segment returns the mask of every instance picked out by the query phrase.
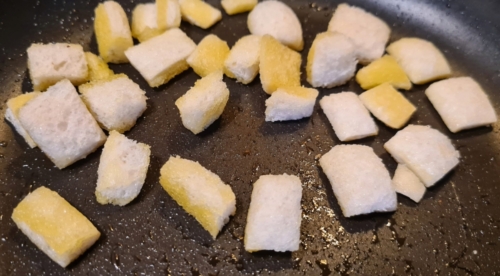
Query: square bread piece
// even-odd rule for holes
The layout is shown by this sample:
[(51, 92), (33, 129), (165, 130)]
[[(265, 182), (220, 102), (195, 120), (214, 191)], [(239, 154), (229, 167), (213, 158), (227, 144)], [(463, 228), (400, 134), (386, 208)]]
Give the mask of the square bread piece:
[(301, 55), (293, 50), (282, 44), (270, 35), (265, 35), (261, 38), (260, 53), (260, 78), (263, 89), (267, 94), (271, 94), (279, 88), (284, 87), (300, 86), (300, 75)]
[(307, 81), (314, 87), (322, 87), (329, 88), (341, 85), (350, 80), (355, 74), (357, 62), (356, 53), (356, 48), (350, 39), (346, 36), (339, 33), (325, 32), (317, 35), (308, 54), (307, 65), (306, 69), (307, 75)]
[(253, 81), (258, 73), (259, 69), (260, 45), (261, 37), (256, 35), (248, 35), (239, 39), (231, 49), (224, 63), (224, 73), (231, 78), (236, 78), (237, 81), (242, 83), (247, 84)]
[(378, 128), (370, 114), (359, 98), (358, 95), (352, 92), (344, 92), (336, 94), (331, 94), (322, 98), (320, 101), (320, 105), (332, 126), (335, 133), (340, 141), (350, 141), (360, 139), (378, 134)]
[(97, 201), (101, 204), (110, 204), (123, 206), (135, 199), (142, 189), (147, 173), (150, 160), (150, 146), (127, 138), (126, 136), (115, 131), (111, 131), (102, 151), (99, 164), (97, 185), (95, 193)]
[(187, 58), (187, 62), (200, 77), (204, 77), (210, 74), (224, 69), (224, 62), (229, 53), (230, 50), (226, 42), (222, 40), (215, 35), (209, 34), (202, 39), (197, 46), (190, 56)]
[(223, 8), (228, 15), (232, 15), (236, 14), (250, 11), (257, 5), (258, 1), (259, 0), (221, 0), (221, 4)]
[(95, 10), (94, 28), (99, 54), (106, 63), (127, 63), (128, 60), (124, 53), (124, 51), (133, 46), (133, 42), (130, 28), (127, 16), (120, 4), (114, 1), (106, 1), (99, 4)]
[(139, 72), (145, 79), (151, 87), (157, 87), (168, 82), (172, 78), (189, 68), (189, 66), (186, 61), (187, 57), (194, 51), (196, 44), (183, 32), (177, 28), (173, 28), (160, 35), (128, 49), (125, 53), (130, 62)]
[(437, 49), (433, 43), (419, 38), (403, 38), (390, 44), (387, 48), (387, 52), (394, 57), (411, 81), (416, 84), (424, 84), (435, 80), (449, 77), (451, 74), (451, 70), (446, 59), (439, 49)]
[(94, 117), (103, 128), (109, 131), (114, 130), (122, 133), (131, 129), (135, 124), (137, 120), (147, 108), (146, 102), (147, 98), (144, 91), (124, 74), (119, 74), (107, 79), (92, 82), (79, 86), (79, 90), (82, 95), (82, 99)]
[(390, 84), (386, 83), (369, 90), (361, 94), (359, 97), (368, 110), (378, 119), (391, 128), (398, 129), (403, 127), (410, 119), (416, 110), (416, 107), (399, 92), (393, 88)]
[(27, 50), (29, 74), (33, 85), (33, 89), (37, 91), (43, 91), (52, 85), (64, 79), (71, 81), (74, 85), (78, 85), (87, 81), (88, 77), (88, 70), (87, 63), (82, 46), (77, 44), (56, 43), (54, 44), (32, 44)]
[(357, 49), (357, 54), (359, 62), (363, 64), (367, 64), (381, 57), (384, 52), (386, 43), (388, 42), (391, 31), (389, 27), (384, 21), (360, 8), (354, 6), (350, 6), (344, 3), (339, 5), (335, 11), (328, 25), (328, 31), (341, 33), (352, 39)]
[(183, 125), (195, 134), (202, 132), (204, 130), (220, 117), (226, 105), (229, 98), (229, 91), (226, 85), (222, 80), (223, 76), (222, 71), (218, 71), (196, 81), (195, 85), (176, 101), (175, 104), (179, 110)]
[(199, 0), (179, 0), (180, 7), (182, 19), (190, 23), (203, 29), (209, 28), (217, 22), (222, 19), (222, 15), (221, 11), (215, 8), (206, 2)]
[(438, 112), (450, 131), (454, 133), (467, 129), (493, 124), (498, 120), (494, 109), (487, 95), (476, 81), (469, 77), (461, 77), (444, 80), (431, 84), (427, 89), (425, 93), (435, 108)]
[(395, 174), (392, 180), (392, 183), (397, 193), (401, 194), (408, 197), (412, 200), (417, 203), (422, 199), (426, 191), (426, 187), (420, 180), (406, 165), (398, 164)]
[(114, 75), (114, 73), (102, 59), (102, 58), (90, 52), (85, 52), (85, 57), (87, 61), (88, 67), (88, 73), (89, 71), (88, 80), (90, 81), (94, 81), (99, 80), (106, 79)]
[(450, 139), (437, 130), (434, 129), (429, 126), (415, 125), (408, 125), (407, 127), (399, 131), (388, 141), (383, 146), (399, 164), (404, 164), (423, 182), (426, 187), (431, 187), (455, 167), (459, 162), (460, 155), (451, 143)]
[(321, 157), (319, 161), (322, 168), (329, 180), (344, 216), (348, 217), (375, 212), (388, 212), (395, 211), (397, 207), (397, 195), (391, 183), (391, 179), (389, 173), (380, 158), (376, 155), (371, 147), (360, 145), (337, 145)]
[(389, 55), (386, 55), (374, 61), (365, 67), (360, 69), (356, 75), (356, 80), (360, 85), (363, 89), (367, 90), (387, 82), (397, 89), (403, 89), (408, 90), (412, 88), (412, 84), (404, 71), (401, 67), (393, 57)]
[(12, 218), (17, 226), (34, 244), (60, 266), (65, 267), (78, 257), (96, 242), (100, 238), (100, 233), (92, 223), (81, 213), (57, 193), (47, 188), (42, 186), (29, 194), (21, 201), (13, 211)]
[(26, 142), (31, 148), (35, 148), (37, 146), (31, 137), (26, 131), (21, 124), (18, 118), (19, 114), (19, 110), (28, 102), (32, 99), (40, 95), (40, 92), (32, 92), (30, 93), (26, 93), (10, 99), (7, 102), (7, 109), (5, 115), (5, 119), (10, 122), (18, 133), (20, 135), (24, 138)]
[(300, 179), (296, 176), (284, 174), (282, 175), (263, 175), (254, 183), (251, 197), (251, 201), (247, 217), (247, 223), (245, 228), (244, 245), (246, 251), (253, 252), (263, 250), (271, 250), (279, 252), (296, 251), (299, 249), (300, 239), (300, 230), (302, 213), (301, 209), (302, 185)]
[(316, 89), (301, 87), (284, 87), (276, 90), (265, 102), (266, 108), (265, 114), (266, 116), (265, 121), (269, 121), (273, 122), (278, 121), (296, 120), (311, 116), (316, 102), (316, 99), (319, 93)]
[(143, 42), (162, 33), (159, 29), (157, 23), (157, 9), (155, 3), (149, 3), (145, 4), (138, 4), (134, 9), (132, 13), (131, 33), (133, 37), (138, 39), (141, 42)]
[(24, 128), (38, 146), (60, 170), (83, 158), (94, 151), (105, 142), (106, 136), (97, 123), (80, 98), (76, 90), (69, 80), (62, 80), (37, 97), (31, 100), (19, 110), (19, 120)]
[(184, 210), (195, 218), (202, 226), (215, 239), (222, 228), (229, 220), (230, 216), (235, 214), (236, 210), (236, 198), (230, 186), (224, 183), (219, 176), (208, 170), (197, 162), (185, 159), (176, 156), (170, 158), (161, 169), (160, 174), (160, 183), (165, 190)]
[(180, 5), (178, 0), (156, 0), (156, 12), (157, 12), (156, 16), (157, 26), (161, 33), (168, 29), (175, 28), (179, 28), (181, 23), (181, 18)]

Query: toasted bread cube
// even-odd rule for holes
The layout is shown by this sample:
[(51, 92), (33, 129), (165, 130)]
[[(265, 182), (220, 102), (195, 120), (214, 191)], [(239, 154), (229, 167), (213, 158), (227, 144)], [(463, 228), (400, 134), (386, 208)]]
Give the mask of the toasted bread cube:
[(162, 32), (168, 29), (175, 28), (179, 28), (181, 23), (181, 14), (179, 2), (178, 0), (156, 0), (157, 14), (156, 16), (158, 29)]
[(427, 89), (425, 93), (438, 112), (450, 131), (455, 133), (463, 130), (493, 124), (498, 120), (494, 109), (486, 94), (475, 80), (469, 77), (461, 77), (444, 80), (431, 84)]
[(222, 19), (222, 15), (221, 11), (215, 8), (209, 4), (201, 0), (179, 0), (180, 8), (182, 19), (190, 23), (203, 29), (207, 29), (214, 25), (214, 24)]
[(247, 223), (245, 228), (244, 245), (246, 251), (253, 252), (263, 250), (271, 250), (280, 252), (291, 251), (298, 251), (300, 242), (300, 230), (302, 213), (301, 209), (302, 185), (300, 179), (296, 176), (284, 174), (282, 175), (262, 175), (253, 185), (250, 205), (247, 218)]
[(397, 207), (397, 198), (396, 193), (391, 183), (391, 179), (389, 173), (379, 157), (376, 155), (371, 147), (360, 145), (337, 145), (321, 157), (319, 161), (322, 168), (328, 178), (334, 193), (345, 217), (348, 217), (375, 212), (388, 212), (395, 211)]
[(82, 99), (94, 117), (103, 128), (109, 131), (114, 130), (120, 133), (130, 130), (135, 124), (137, 119), (141, 116), (146, 109), (146, 102), (147, 98), (144, 91), (124, 74), (118, 74), (108, 79), (92, 82), (79, 86), (79, 90), (82, 95)]
[(409, 120), (417, 108), (389, 84), (385, 83), (369, 90), (361, 94), (359, 97), (368, 110), (378, 119), (391, 128), (398, 129), (403, 127)]
[(303, 49), (303, 37), (301, 24), (293, 10), (289, 6), (279, 1), (269, 0), (258, 3), (248, 15), (247, 24), (249, 30), (251, 34), (262, 36), (266, 35), (270, 35), (283, 44), (295, 50), (300, 51)]
[(85, 52), (85, 56), (88, 66), (88, 73), (89, 71), (88, 80), (90, 81), (94, 81), (99, 80), (106, 79), (114, 75), (114, 73), (102, 59), (102, 58), (90, 52)]
[(66, 80), (62, 80), (50, 88), (45, 92), (26, 103), (19, 111), (19, 120), (21, 124), (41, 150), (52, 160), (59, 169), (65, 168), (78, 160), (82, 159), (102, 145), (106, 141), (106, 136), (88, 110), (70, 81)]
[(429, 126), (413, 125), (408, 125), (407, 127), (399, 131), (388, 141), (383, 146), (399, 164), (404, 164), (423, 182), (426, 187), (432, 186), (442, 178), (458, 164), (460, 155), (455, 149), (449, 138)]
[(287, 87), (300, 86), (300, 75), (301, 55), (285, 46), (269, 35), (264, 35), (261, 40), (260, 55), (260, 63), (259, 67), (260, 77), (263, 89), (267, 94), (271, 94), (279, 88), (282, 87)]
[(336, 94), (331, 94), (322, 98), (320, 101), (320, 105), (332, 126), (336, 135), (340, 141), (350, 141), (360, 139), (378, 134), (378, 128), (370, 114), (359, 98), (358, 95), (352, 92), (344, 92)]
[(35, 91), (43, 91), (52, 85), (64, 79), (71, 81), (74, 85), (78, 85), (87, 81), (88, 77), (88, 70), (87, 63), (82, 46), (76, 44), (56, 43), (54, 44), (33, 44), (27, 49), (29, 74)]
[(384, 21), (370, 13), (360, 8), (354, 6), (350, 6), (344, 3), (339, 5), (335, 11), (328, 25), (328, 31), (341, 33), (352, 39), (357, 49), (357, 54), (359, 62), (363, 64), (367, 64), (381, 57), (384, 52), (386, 43), (388, 42), (391, 31), (389, 27)]
[(97, 185), (95, 193), (97, 201), (101, 204), (110, 204), (123, 206), (129, 203), (139, 195), (144, 183), (150, 161), (150, 146), (127, 138), (126, 136), (113, 130), (110, 133), (101, 155), (99, 164)]
[(210, 74), (224, 69), (224, 62), (229, 53), (230, 50), (226, 42), (222, 40), (215, 35), (209, 34), (202, 39), (197, 46), (190, 56), (187, 58), (187, 62), (199, 76), (204, 77)]
[(26, 142), (31, 148), (35, 148), (37, 146), (31, 137), (26, 131), (21, 124), (18, 117), (19, 115), (19, 111), (27, 102), (36, 97), (42, 93), (34, 91), (30, 93), (22, 94), (16, 97), (12, 98), (7, 101), (7, 109), (5, 115), (5, 119), (9, 121), (13, 125), (15, 129), (18, 133), (20, 135), (24, 138)]
[(98, 46), (99, 54), (106, 63), (127, 63), (128, 60), (124, 53), (124, 51), (133, 46), (133, 42), (130, 28), (127, 16), (120, 4), (114, 1), (106, 1), (99, 4), (95, 10), (94, 29)]
[(160, 183), (166, 192), (188, 213), (194, 217), (211, 236), (215, 239), (222, 228), (229, 220), (230, 216), (235, 214), (236, 210), (236, 198), (230, 186), (224, 183), (219, 176), (208, 170), (197, 162), (185, 159), (176, 156), (170, 158), (161, 169), (160, 174)]
[(412, 200), (417, 203), (422, 199), (426, 191), (426, 187), (420, 180), (406, 165), (398, 164), (395, 174), (392, 180), (392, 183), (397, 193), (401, 194), (408, 197)]
[(138, 39), (141, 43), (153, 37), (160, 35), (163, 32), (158, 28), (157, 21), (157, 5), (153, 3), (149, 3), (145, 4), (138, 4), (134, 9), (132, 15), (131, 33), (133, 37)]
[(221, 4), (223, 8), (228, 15), (232, 15), (236, 14), (250, 11), (257, 5), (258, 1), (256, 0), (221, 0)]
[(306, 66), (307, 76), (307, 81), (314, 87), (324, 87), (329, 88), (344, 84), (354, 76), (356, 69), (357, 62), (356, 55), (356, 48), (350, 39), (344, 35), (339, 33), (325, 32), (317, 35), (308, 54), (307, 67)]
[(196, 44), (183, 32), (179, 29), (173, 28), (160, 35), (128, 49), (125, 53), (132, 64), (146, 80), (151, 87), (157, 87), (168, 82), (172, 78), (189, 68), (189, 66), (186, 61), (187, 57), (194, 51)]
[(278, 121), (296, 120), (311, 116), (315, 105), (316, 99), (319, 93), (316, 89), (301, 87), (284, 87), (276, 90), (265, 102), (266, 108), (265, 112), (266, 116), (265, 121), (269, 121), (273, 122)]
[(412, 83), (406, 75), (404, 71), (393, 57), (389, 55), (386, 55), (374, 61), (364, 68), (360, 69), (356, 75), (356, 80), (360, 85), (363, 89), (367, 90), (387, 82), (397, 89), (403, 89), (408, 90), (412, 88)]
[(446, 59), (440, 50), (436, 48), (434, 44), (425, 40), (417, 38), (403, 38), (395, 42), (394, 42), (387, 47), (387, 52), (396, 59), (398, 63), (403, 69), (413, 84), (424, 84), (436, 80), (449, 77), (451, 74), (451, 69)]
[(239, 39), (231, 49), (224, 63), (224, 71), (227, 76), (232, 78), (236, 78), (237, 81), (246, 84), (252, 82), (258, 73), (259, 69), (260, 46), (261, 38), (260, 36), (252, 35), (248, 35)]
[(60, 266), (65, 267), (78, 257), (96, 242), (100, 238), (100, 233), (92, 223), (81, 213), (57, 193), (47, 188), (42, 186), (29, 194), (21, 201), (13, 211), (12, 218), (17, 226), (34, 244)]
[(183, 125), (195, 134), (202, 132), (204, 130), (220, 117), (226, 105), (229, 98), (229, 91), (222, 79), (223, 76), (222, 71), (217, 71), (195, 82), (195, 85), (176, 101), (175, 104), (179, 109)]

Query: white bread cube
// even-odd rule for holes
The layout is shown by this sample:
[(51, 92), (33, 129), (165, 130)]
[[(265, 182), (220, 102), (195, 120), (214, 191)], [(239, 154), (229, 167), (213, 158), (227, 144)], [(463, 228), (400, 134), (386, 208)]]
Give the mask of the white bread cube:
[(291, 251), (298, 251), (300, 242), (300, 231), (302, 211), (301, 210), (302, 186), (300, 179), (296, 176), (284, 174), (282, 175), (262, 175), (253, 185), (250, 205), (247, 217), (247, 223), (245, 228), (244, 245), (246, 251), (253, 252), (263, 250), (271, 250), (280, 252)]
[(424, 84), (435, 80), (449, 77), (451, 74), (451, 69), (445, 57), (440, 50), (436, 48), (434, 44), (423, 39), (417, 38), (403, 38), (390, 44), (387, 48), (387, 52), (396, 59), (398, 63), (403, 69), (411, 81), (416, 84)]
[(147, 98), (144, 91), (124, 74), (119, 74), (110, 78), (92, 82), (79, 86), (79, 90), (82, 95), (82, 99), (94, 117), (103, 128), (109, 131), (114, 130), (120, 133), (130, 130), (135, 124), (137, 119), (141, 116), (146, 109), (146, 102)]
[(314, 87), (322, 87), (329, 88), (341, 85), (350, 80), (355, 74), (357, 62), (356, 53), (356, 48), (350, 39), (346, 36), (339, 33), (325, 32), (317, 35), (309, 51), (306, 70), (307, 74), (307, 81)]
[(235, 214), (236, 210), (236, 198), (230, 186), (224, 183), (219, 176), (208, 170), (197, 162), (185, 159), (176, 156), (170, 158), (161, 169), (160, 174), (160, 183), (166, 192), (188, 213), (194, 217), (211, 236), (215, 239), (222, 228), (229, 220), (230, 216)]
[(458, 164), (460, 155), (458, 151), (456, 151), (449, 138), (444, 135), (440, 132), (428, 126), (416, 125), (408, 125), (407, 127), (399, 131), (388, 141), (383, 146), (399, 164), (404, 164), (423, 182), (426, 187), (431, 187), (442, 178)]
[(358, 95), (352, 92), (344, 92), (336, 94), (331, 94), (322, 98), (320, 101), (320, 105), (332, 126), (336, 135), (340, 141), (350, 141), (360, 139), (378, 134), (378, 128), (370, 114), (359, 98)]
[(145, 79), (151, 87), (157, 87), (168, 82), (172, 78), (189, 68), (189, 66), (186, 61), (187, 57), (194, 51), (196, 44), (183, 32), (179, 29), (173, 28), (160, 35), (128, 49), (125, 53), (130, 62), (139, 72)]
[(279, 1), (271, 0), (266, 0), (268, 1), (259, 2), (248, 15), (247, 24), (249, 30), (251, 34), (262, 36), (269, 35), (273, 37), (285, 45), (295, 50), (300, 51), (303, 49), (303, 37), (301, 24), (293, 10), (285, 4)]
[(259, 69), (260, 45), (261, 37), (256, 35), (248, 35), (239, 39), (231, 49), (224, 63), (224, 72), (228, 77), (235, 78), (239, 83), (248, 84), (253, 81), (258, 73)]
[(35, 148), (37, 146), (31, 137), (26, 131), (21, 124), (18, 117), (19, 115), (19, 111), (27, 102), (41, 94), (40, 92), (32, 92), (30, 93), (22, 94), (16, 97), (12, 98), (7, 101), (7, 109), (5, 115), (5, 119), (9, 121), (13, 125), (15, 129), (18, 133), (20, 135), (24, 138), (26, 142), (31, 148)]
[(222, 19), (222, 15), (221, 11), (215, 8), (209, 4), (204, 1), (200, 0), (179, 0), (180, 7), (182, 19), (190, 23), (203, 29), (209, 28), (217, 22)]
[(221, 4), (223, 8), (228, 15), (232, 15), (236, 14), (250, 11), (257, 5), (258, 1), (259, 0), (221, 0)]
[(269, 121), (273, 122), (278, 121), (296, 120), (311, 116), (315, 105), (316, 99), (319, 93), (316, 89), (301, 87), (284, 87), (276, 90), (265, 102), (266, 107), (265, 114), (266, 116), (265, 121)]
[(337, 145), (321, 157), (319, 161), (322, 168), (332, 186), (335, 195), (345, 217), (348, 217), (375, 212), (386, 212), (395, 211), (397, 207), (397, 198), (396, 193), (391, 183), (391, 179), (389, 173), (379, 157), (376, 155), (371, 147), (360, 145)]
[(99, 4), (95, 10), (94, 30), (98, 47), (99, 54), (106, 63), (128, 63), (127, 57), (124, 55), (124, 51), (133, 46), (133, 42), (130, 28), (127, 16), (120, 4), (114, 1), (106, 1)]
[(88, 78), (88, 70), (87, 63), (82, 46), (77, 44), (56, 43), (54, 44), (33, 44), (27, 49), (29, 74), (33, 85), (33, 89), (37, 91), (43, 91), (60, 80), (67, 79), (76, 85), (86, 82)]
[(157, 7), (155, 3), (149, 3), (145, 4), (139, 4), (133, 9), (132, 16), (131, 33), (134, 38), (137, 38), (141, 42), (143, 42), (162, 33), (159, 28), (157, 24)]
[(60, 266), (65, 267), (78, 257), (96, 242), (100, 238), (100, 233), (88, 219), (57, 193), (42, 186), (29, 194), (21, 201), (13, 211), (12, 218), (17, 226), (34, 244)]
[(229, 98), (229, 91), (226, 85), (222, 80), (223, 76), (222, 71), (218, 71), (196, 81), (195, 85), (176, 101), (175, 104), (178, 108), (180, 113), (183, 125), (195, 134), (202, 132), (204, 130), (220, 117), (226, 105)]
[(60, 170), (83, 158), (94, 151), (105, 142), (106, 136), (97, 123), (80, 98), (76, 90), (69, 80), (62, 80), (50, 88), (45, 92), (31, 100), (19, 110), (19, 120), (24, 128), (38, 146)]
[(89, 81), (93, 81), (105, 79), (110, 77), (114, 75), (114, 73), (102, 59), (102, 58), (90, 52), (85, 52), (85, 56), (88, 66), (88, 79)]
[(168, 29), (175, 28), (179, 28), (181, 23), (181, 14), (179, 2), (178, 0), (156, 0), (157, 14), (156, 16), (158, 29), (159, 29), (161, 33)]
[(411, 199), (417, 203), (422, 199), (426, 191), (426, 187), (420, 180), (406, 165), (398, 164), (395, 174), (392, 180), (392, 183), (397, 193), (404, 195)]
[(438, 112), (450, 131), (455, 133), (463, 130), (493, 124), (498, 120), (494, 109), (487, 95), (476, 81), (469, 77), (461, 77), (444, 80), (431, 84), (427, 89), (425, 93), (435, 108)]
[(339, 5), (335, 11), (328, 25), (328, 31), (341, 33), (352, 39), (357, 49), (357, 56), (360, 63), (367, 64), (381, 57), (384, 52), (386, 43), (388, 42), (391, 31), (389, 27), (384, 21), (370, 13), (360, 8), (354, 6), (350, 6), (344, 3)]
[(210, 74), (224, 69), (224, 62), (228, 55), (230, 50), (228, 46), (226, 41), (221, 40), (220, 38), (213, 34), (209, 34), (202, 39), (196, 47), (192, 54), (187, 58), (187, 62), (200, 77), (204, 77)]
[(115, 131), (111, 131), (102, 151), (99, 164), (97, 185), (95, 193), (97, 201), (101, 204), (110, 204), (123, 206), (135, 199), (142, 189), (147, 173), (150, 160), (150, 146), (127, 138), (126, 136)]

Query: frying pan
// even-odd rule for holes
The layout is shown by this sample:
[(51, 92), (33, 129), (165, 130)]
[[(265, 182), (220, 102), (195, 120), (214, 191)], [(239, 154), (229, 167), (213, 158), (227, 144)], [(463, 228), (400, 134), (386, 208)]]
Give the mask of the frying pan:
[[(399, 195), (398, 211), (392, 213), (367, 215), (348, 219), (344, 218), (325, 176), (318, 167), (316, 157), (340, 143), (318, 105), (312, 117), (294, 122), (264, 123), (265, 95), (258, 80), (247, 86), (226, 79), (231, 95), (223, 115), (202, 134), (195, 136), (182, 126), (174, 101), (188, 90), (198, 77), (190, 69), (158, 89), (150, 89), (136, 70), (127, 64), (110, 66), (115, 72), (127, 74), (145, 90), (149, 98), (147, 111), (127, 136), (150, 145), (152, 149), (151, 164), (145, 184), (138, 198), (126, 207), (102, 206), (96, 202), (94, 194), (100, 150), (64, 170), (57, 170), (38, 148), (31, 150), (7, 122), (0, 123), (0, 275), (27, 275), (31, 274), (68, 275), (236, 275), (240, 274), (313, 275), (496, 275), (500, 274), (500, 206), (500, 196), (498, 170), (500, 166), (500, 124), (451, 134), (423, 93), (427, 86), (417, 86), (404, 94), (419, 108), (411, 123), (430, 125), (449, 136), (462, 155), (460, 165), (430, 190), (418, 205)], [(500, 2), (493, 0), (470, 1), (406, 0), (353, 0), (348, 3), (362, 7), (384, 19), (392, 28), (391, 41), (406, 36), (415, 36), (433, 41), (449, 60), (455, 76), (472, 76), (482, 85), (500, 115), (500, 16)], [(0, 99), (4, 102), (11, 97), (31, 90), (26, 64), (26, 49), (31, 43), (67, 42), (78, 43), (95, 53), (96, 44), (92, 26), (94, 9), (99, 1), (39, 1), (0, 1)], [(89, 218), (103, 234), (98, 242), (66, 269), (62, 269), (39, 250), (17, 229), (10, 218), (13, 208), (32, 190), (43, 185), (56, 191)], [(261, 174), (297, 174), (304, 184), (300, 251), (292, 253), (259, 252), (251, 254), (244, 251), (242, 240), (253, 183)], [(160, 168), (172, 154), (198, 161), (230, 184), (237, 197), (237, 212), (215, 240), (164, 192), (158, 182)], [(316, 34), (325, 30), (338, 1), (320, 0), (314, 2), (287, 0), (287, 4), (297, 13), (304, 29), (305, 49), (302, 53), (304, 67), (308, 50)], [(223, 20), (207, 31), (182, 22), (181, 28), (197, 43), (208, 33), (214, 33), (232, 45), (240, 37), (248, 33), (245, 13), (230, 17), (223, 13)], [(373, 147), (392, 174), (397, 164), (383, 148), (383, 144), (397, 132), (378, 122), (380, 130), (379, 136), (354, 142)], [(352, 80), (346, 85), (332, 89), (320, 89), (320, 96), (347, 90), (361, 92), (360, 87)], [(138, 1), (121, 1), (129, 16)], [(212, 4), (220, 9), (220, 1), (208, 0)]]

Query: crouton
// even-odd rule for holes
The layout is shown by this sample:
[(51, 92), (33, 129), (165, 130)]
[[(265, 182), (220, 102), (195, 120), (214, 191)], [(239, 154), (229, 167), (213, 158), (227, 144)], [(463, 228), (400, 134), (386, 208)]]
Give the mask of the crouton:
[(256, 0), (221, 0), (221, 4), (223, 8), (228, 15), (232, 15), (236, 14), (250, 11), (257, 5), (258, 1)]
[(190, 56), (187, 58), (187, 62), (200, 77), (204, 77), (214, 72), (219, 71), (224, 69), (224, 62), (229, 53), (230, 50), (226, 42), (222, 40), (215, 35), (209, 34), (202, 39), (197, 46)]
[(175, 28), (179, 28), (181, 23), (181, 14), (179, 2), (178, 0), (156, 0), (157, 15), (156, 16), (158, 29), (162, 32), (168, 29)]
[(7, 102), (7, 109), (5, 115), (5, 119), (11, 123), (14, 127), (18, 134), (22, 136), (26, 142), (31, 148), (35, 148), (37, 146), (31, 137), (26, 131), (21, 124), (18, 117), (19, 115), (19, 111), (27, 102), (41, 94), (40, 92), (33, 92), (29, 93), (26, 93), (10, 99)]
[(412, 83), (406, 75), (404, 71), (393, 57), (389, 55), (386, 55), (374, 61), (367, 66), (360, 69), (356, 75), (356, 80), (360, 85), (363, 89), (367, 90), (387, 82), (397, 89), (403, 89), (408, 90), (412, 88)]
[(316, 89), (301, 87), (282, 87), (284, 88), (279, 88), (265, 101), (266, 108), (265, 112), (266, 116), (265, 120), (273, 122), (278, 121), (296, 120), (311, 116), (315, 105), (316, 99), (319, 93)]
[(248, 35), (239, 39), (231, 49), (224, 63), (224, 72), (228, 77), (233, 78), (244, 84), (248, 84), (253, 81), (258, 73), (259, 69), (260, 45), (261, 37), (256, 35)]
[(114, 73), (102, 59), (102, 58), (90, 52), (85, 52), (85, 56), (88, 66), (88, 80), (91, 81), (106, 79), (114, 75)]
[(155, 3), (149, 3), (145, 4), (139, 4), (133, 9), (132, 16), (131, 33), (133, 37), (138, 39), (141, 43), (153, 37), (160, 35), (162, 32), (159, 28), (157, 24), (157, 7)]
[(180, 8), (182, 19), (190, 23), (203, 29), (207, 29), (209, 28), (222, 19), (222, 15), (221, 11), (215, 8), (209, 4), (201, 0), (179, 0)]
[(422, 199), (426, 191), (426, 187), (420, 180), (406, 165), (398, 164), (395, 174), (392, 180), (392, 183), (397, 193), (404, 195), (412, 200), (417, 203)]

